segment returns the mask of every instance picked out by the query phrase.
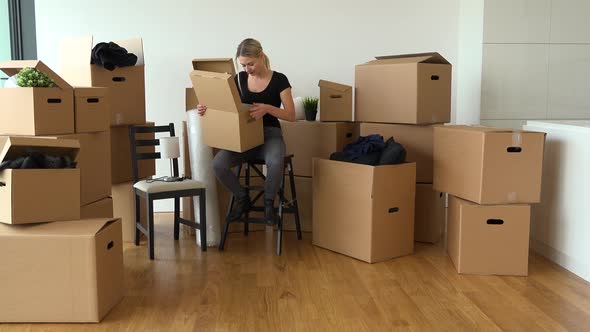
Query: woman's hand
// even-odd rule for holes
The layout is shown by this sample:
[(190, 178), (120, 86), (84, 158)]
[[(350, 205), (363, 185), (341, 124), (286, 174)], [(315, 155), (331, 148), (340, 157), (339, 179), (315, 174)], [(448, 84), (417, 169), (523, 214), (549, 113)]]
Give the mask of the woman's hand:
[(260, 103), (254, 103), (252, 107), (250, 109), (250, 116), (255, 119), (258, 120), (262, 119), (265, 114), (269, 114), (274, 107), (271, 105)]
[(199, 116), (203, 116), (205, 113), (207, 109), (207, 106), (199, 104), (197, 106), (197, 112)]

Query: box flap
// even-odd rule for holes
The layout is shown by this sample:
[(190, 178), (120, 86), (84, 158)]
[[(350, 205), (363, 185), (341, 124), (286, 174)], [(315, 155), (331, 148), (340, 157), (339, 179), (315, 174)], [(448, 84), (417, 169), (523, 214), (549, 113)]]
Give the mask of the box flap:
[(191, 72), (190, 76), (196, 96), (200, 103), (204, 104), (210, 109), (231, 112), (238, 112), (242, 107), (241, 100), (234, 81), (233, 75), (225, 73), (220, 73), (195, 70)]
[(430, 52), (426, 53), (422, 53), (408, 54), (396, 55), (376, 56), (377, 61), (382, 60), (390, 60), (386, 63), (425, 63), (446, 64), (450, 64), (444, 57), (437, 52)]
[(324, 87), (335, 90), (344, 92), (352, 88), (352, 86), (341, 84), (329, 81), (323, 80), (319, 80), (318, 86), (320, 87)]
[(461, 130), (475, 132), (490, 133), (488, 132), (501, 133), (533, 133), (546, 134), (542, 132), (537, 132), (518, 129), (504, 128), (489, 127), (477, 125), (445, 125), (436, 127), (444, 129)]
[(47, 74), (54, 82), (59, 88), (66, 90), (72, 88), (69, 84), (58, 75), (42, 62), (38, 60), (17, 60), (13, 61), (8, 61), (0, 63), (0, 69), (9, 76), (12, 76), (18, 73), (21, 69), (26, 68), (35, 68), (41, 72)]
[(79, 151), (80, 145), (78, 140), (66, 139), (58, 139), (54, 137), (36, 137), (14, 136), (0, 136), (0, 161), (4, 161), (6, 159), (12, 159), (22, 155), (28, 150), (33, 148), (36, 151), (57, 155), (68, 155), (73, 159), (75, 159)]
[(43, 223), (19, 225), (10, 225), (0, 224), (0, 236), (84, 236), (94, 236), (109, 225), (120, 219), (118, 218), (96, 218), (94, 219), (89, 219), (66, 221)]
[(234, 63), (232, 58), (198, 58), (192, 60), (192, 65), (194, 70), (232, 74), (234, 77), (236, 73)]
[(145, 65), (144, 64), (143, 43), (141, 38), (132, 38), (132, 39), (113, 41), (113, 42), (126, 49), (129, 53), (133, 53), (137, 56), (137, 60), (136, 65), (137, 66)]
[(103, 97), (107, 94), (108, 88), (98, 87), (74, 87), (74, 96), (77, 97)]

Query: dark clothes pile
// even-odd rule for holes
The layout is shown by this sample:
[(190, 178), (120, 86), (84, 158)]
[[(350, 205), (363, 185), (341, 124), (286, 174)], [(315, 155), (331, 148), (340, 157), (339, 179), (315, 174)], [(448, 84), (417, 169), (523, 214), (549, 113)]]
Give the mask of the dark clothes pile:
[(0, 163), (0, 171), (6, 169), (51, 169), (72, 168), (76, 168), (76, 162), (69, 156), (55, 156), (31, 150), (26, 152), (24, 155), (12, 160), (5, 160)]
[(331, 155), (329, 159), (340, 161), (362, 164), (375, 166), (400, 164), (405, 162), (406, 154), (405, 148), (391, 137), (384, 143), (382, 135), (374, 134), (375, 135), (362, 136), (355, 142), (345, 146), (342, 152), (336, 152)]
[(129, 53), (126, 49), (113, 42), (106, 43), (102, 42), (96, 45), (92, 50), (91, 57), (91, 64), (95, 64), (104, 68), (112, 72), (117, 67), (134, 66), (137, 62), (137, 57), (134, 53)]

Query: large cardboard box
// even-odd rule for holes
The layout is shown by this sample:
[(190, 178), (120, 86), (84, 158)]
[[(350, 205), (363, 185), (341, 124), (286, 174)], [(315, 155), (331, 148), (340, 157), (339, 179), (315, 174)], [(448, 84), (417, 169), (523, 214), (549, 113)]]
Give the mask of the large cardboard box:
[(85, 133), (57, 136), (60, 138), (78, 140), (80, 145), (77, 161), (80, 172), (80, 204), (85, 205), (107, 197), (111, 195), (111, 185), (110, 181), (111, 177), (111, 151), (110, 132)]
[(458, 272), (468, 274), (526, 276), (528, 272), (530, 210), (530, 205), (520, 204), (498, 205), (480, 205), (449, 195), (448, 222), (448, 252)]
[(9, 76), (15, 75), (22, 69), (26, 67), (35, 68), (39, 71), (48, 75), (54, 82), (57, 87), (47, 88), (32, 88), (27, 87), (11, 88), (0, 88), (0, 133), (7, 135), (49, 135), (74, 133), (74, 104), (72, 87), (63, 79), (40, 61), (34, 60), (26, 61), (10, 61), (0, 63), (0, 69)]
[(415, 163), (381, 166), (372, 166), (320, 159), (314, 159), (313, 180), (313, 244), (337, 252), (371, 263), (387, 260), (396, 257), (413, 253), (414, 243), (415, 183)]
[[(304, 232), (312, 232), (313, 228), (312, 226), (313, 210), (313, 201), (312, 178), (295, 176), (294, 179), (300, 220), (301, 230)], [(296, 231), (295, 217), (294, 214), (286, 213), (283, 219), (283, 229), (289, 231)], [(288, 200), (292, 200), (291, 193), (291, 186), (288, 176), (285, 179), (285, 196)]]
[(111, 197), (107, 197), (98, 201), (85, 205), (81, 207), (81, 219), (104, 218), (112, 218), (114, 214), (113, 213), (113, 201)]
[(114, 42), (137, 56), (136, 66), (118, 67), (111, 71), (99, 66), (90, 63), (93, 46), (93, 36), (88, 36), (63, 39), (60, 44), (59, 65), (59, 72), (66, 81), (75, 86), (86, 87), (105, 87), (109, 89), (111, 111), (110, 122), (111, 126), (118, 126), (130, 124), (142, 124), (146, 122), (143, 43), (141, 38), (117, 41)]
[[(206, 145), (216, 148), (239, 152), (247, 151), (264, 143), (263, 128), (263, 120), (254, 120), (250, 115), (249, 111), (250, 105), (242, 104), (239, 92), (234, 80), (234, 71), (228, 72), (233, 66), (231, 59), (225, 60), (226, 66), (222, 66), (226, 72), (216, 72), (207, 70), (214, 70), (220, 62), (224, 63), (223, 59), (202, 59), (193, 61), (194, 68), (199, 68), (192, 71), (190, 76), (198, 102), (207, 106), (207, 111), (201, 119), (203, 140)], [(205, 66), (211, 61), (213, 66)]]
[(16, 226), (0, 225), (0, 274), (2, 278), (0, 285), (0, 322), (99, 322), (122, 298), (124, 293), (123, 260), (121, 237), (121, 223), (119, 219), (102, 218)]
[(451, 105), (451, 64), (438, 53), (422, 53), (379, 57), (375, 60), (355, 66), (355, 120), (359, 122), (373, 122), (419, 124), (445, 123), (450, 121)]
[[(122, 126), (118, 127), (112, 127), (110, 131), (111, 135), (111, 183), (115, 184), (133, 181), (133, 174), (129, 130), (130, 126)], [(139, 178), (145, 178), (150, 177), (156, 173), (155, 160), (152, 159), (138, 160), (138, 174)], [(155, 139), (154, 133), (142, 133), (135, 136), (140, 139)], [(137, 149), (138, 152), (155, 152), (155, 146), (144, 146)], [(149, 122), (145, 125), (153, 126), (154, 122)]]
[(336, 121), (351, 122), (353, 121), (352, 98), (352, 87), (350, 86), (324, 80), (320, 80), (318, 84), (320, 88), (320, 121)]
[(287, 154), (293, 154), (293, 167), (294, 175), (309, 177), (312, 175), (312, 159), (316, 158), (329, 159), (331, 154), (338, 151), (342, 151), (345, 145), (355, 142), (358, 136), (353, 123), (335, 122), (297, 121), (293, 122), (281, 121), (283, 136), (287, 150)]
[(403, 145), (407, 152), (406, 159), (409, 162), (416, 162), (417, 171), (416, 172), (416, 181), (419, 183), (432, 183), (433, 179), (433, 125), (414, 125), (392, 124), (364, 123), (360, 123), (360, 136), (366, 136), (372, 134), (381, 134), (386, 141), (390, 136)]
[[(133, 181), (112, 185), (112, 190), (113, 213), (114, 217), (121, 219), (122, 227), (122, 238), (124, 242), (133, 242), (135, 234), (135, 207)], [(147, 228), (147, 209), (145, 199), (140, 199), (140, 223)], [(143, 237), (142, 233), (139, 234)]]
[(433, 181), (434, 189), (481, 204), (535, 203), (540, 201), (542, 169), (545, 137), (545, 133), (474, 126), (436, 126), (434, 130), (434, 176)]
[(445, 207), (445, 195), (440, 192), (434, 191), (431, 184), (416, 184), (416, 200), (415, 217), (414, 240), (418, 242), (435, 243), (439, 241), (444, 232), (446, 212)]
[(75, 104), (74, 102), (75, 120), (75, 133), (96, 132), (101, 132), (108, 131), (110, 126), (110, 118), (111, 114), (108, 93), (109, 89), (97, 87), (76, 87), (74, 90)]
[[(0, 222), (10, 224), (21, 224), (80, 219), (80, 168), (75, 168), (60, 169), (5, 169), (0, 171)], [(53, 156), (70, 157), (73, 161), (78, 153), (80, 145), (78, 141), (72, 140), (60, 140), (53, 138), (0, 136), (0, 162), (17, 159), (31, 150), (36, 152)]]

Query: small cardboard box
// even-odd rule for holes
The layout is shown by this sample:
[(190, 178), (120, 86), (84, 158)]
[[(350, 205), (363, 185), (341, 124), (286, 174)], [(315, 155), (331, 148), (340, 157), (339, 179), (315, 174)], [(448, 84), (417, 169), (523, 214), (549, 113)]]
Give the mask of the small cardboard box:
[[(0, 171), (0, 222), (8, 224), (21, 224), (56, 221), (80, 219), (80, 168), (68, 168), (66, 169), (7, 169)], [(53, 138), (0, 136), (0, 161), (13, 160), (24, 155), (29, 150), (56, 156), (68, 156), (75, 159), (81, 145), (75, 140), (60, 140)]]
[(207, 106), (207, 111), (202, 118), (202, 128), (203, 140), (206, 145), (216, 148), (239, 152), (247, 151), (264, 143), (263, 128), (263, 120), (254, 120), (249, 113), (250, 105), (242, 104), (240, 96), (234, 80), (235, 72), (216, 72), (207, 70), (228, 70), (234, 66), (230, 59), (225, 59), (225, 69), (216, 68), (220, 62), (223, 64), (223, 59), (202, 59), (193, 61), (194, 68), (199, 68), (192, 71), (190, 76), (198, 102)]
[(530, 209), (530, 205), (522, 204), (496, 205), (480, 205), (449, 195), (448, 220), (448, 241), (447, 246), (449, 255), (459, 273), (469, 274), (526, 276), (528, 272)]
[(71, 139), (79, 141), (80, 147), (77, 160), (80, 171), (80, 204), (85, 205), (107, 197), (111, 195), (111, 152), (110, 131), (105, 132), (85, 133), (57, 136), (61, 139)]
[(109, 88), (110, 108), (110, 126), (118, 126), (132, 124), (141, 124), (146, 123), (144, 63), (142, 38), (117, 41), (114, 42), (137, 56), (137, 62), (135, 66), (117, 67), (112, 71), (90, 63), (93, 46), (93, 36), (88, 36), (63, 39), (59, 47), (60, 51), (59, 58), (59, 72), (67, 82), (75, 86), (86, 87), (104, 87)]
[(414, 240), (418, 242), (435, 243), (440, 240), (444, 232), (446, 212), (445, 205), (445, 195), (440, 192), (434, 191), (431, 184), (416, 184), (416, 202), (415, 217)]
[(2, 278), (0, 285), (0, 322), (98, 322), (122, 299), (124, 291), (123, 269), (123, 258), (121, 238), (121, 223), (119, 219), (102, 218), (29, 225), (8, 226), (0, 224), (0, 274)]
[(355, 70), (355, 120), (359, 122), (371, 122), (421, 124), (446, 123), (450, 121), (451, 107), (451, 64), (438, 53), (429, 53), (383, 56), (364, 64), (356, 65)]
[(433, 179), (433, 125), (414, 125), (392, 124), (364, 123), (360, 123), (360, 136), (367, 136), (373, 134), (380, 134), (386, 140), (392, 137), (398, 142), (403, 145), (407, 152), (406, 159), (409, 162), (416, 162), (417, 172), (416, 177), (417, 183), (432, 183)]
[(314, 159), (313, 178), (313, 244), (337, 252), (371, 263), (387, 260), (396, 257), (413, 253), (414, 243), (415, 185), (415, 162), (396, 165), (372, 166), (321, 159)]
[(85, 205), (81, 207), (81, 219), (106, 218), (113, 218), (113, 202), (112, 198), (108, 197), (98, 201)]
[[(135, 226), (135, 207), (133, 182), (127, 182), (125, 183), (116, 184), (112, 186), (113, 216), (121, 219), (122, 225), (122, 238), (124, 242), (134, 242)], [(146, 227), (147, 227), (147, 210), (145, 200), (140, 198), (140, 223)], [(143, 237), (142, 233), (139, 234)]]
[(337, 122), (295, 121), (296, 122), (281, 121), (283, 136), (286, 146), (287, 154), (293, 154), (293, 167), (294, 175), (309, 177), (312, 175), (312, 159), (316, 158), (329, 159), (331, 154), (338, 151), (342, 151), (345, 145), (355, 142), (358, 136), (353, 123)]
[[(111, 127), (111, 183), (115, 184), (133, 181), (133, 176), (129, 130), (130, 126), (122, 126), (118, 127)], [(155, 174), (155, 160), (152, 159), (138, 160), (138, 174), (139, 178), (148, 178)], [(140, 139), (155, 139), (154, 133), (142, 133), (135, 136)], [(138, 152), (155, 152), (155, 146), (138, 147)], [(154, 126), (154, 122), (149, 122), (146, 125)]]
[(337, 83), (324, 80), (320, 80), (318, 84), (320, 88), (320, 121), (336, 121), (351, 122), (353, 121), (352, 100), (352, 86)]
[(75, 117), (75, 133), (100, 132), (109, 131), (111, 114), (108, 93), (109, 89), (96, 87), (74, 87), (74, 93), (75, 101), (74, 105)]
[(545, 137), (545, 133), (475, 126), (435, 126), (434, 131), (434, 173), (433, 184), (435, 190), (449, 194), (481, 204), (536, 203), (540, 201), (542, 170)]
[(35, 60), (28, 60), (24, 61), (9, 61), (0, 63), (0, 69), (9, 76), (15, 75), (22, 69), (27, 67), (34, 68), (50, 77), (57, 87), (47, 88), (29, 88), (25, 87), (13, 88), (0, 88), (0, 132), (4, 135), (28, 135), (32, 136), (64, 134), (74, 133), (74, 104), (72, 87), (63, 79), (42, 62)]
[[(304, 232), (312, 232), (313, 205), (312, 178), (295, 176), (294, 178), (296, 193), (301, 229)], [(285, 213), (283, 220), (283, 230), (292, 231), (296, 230), (295, 218), (294, 214), (289, 213)], [(291, 193), (291, 186), (288, 176), (285, 179), (285, 195), (288, 200), (292, 200)]]

